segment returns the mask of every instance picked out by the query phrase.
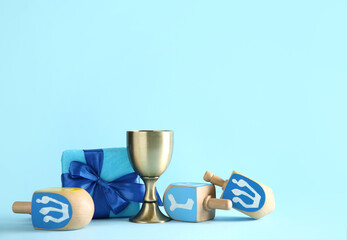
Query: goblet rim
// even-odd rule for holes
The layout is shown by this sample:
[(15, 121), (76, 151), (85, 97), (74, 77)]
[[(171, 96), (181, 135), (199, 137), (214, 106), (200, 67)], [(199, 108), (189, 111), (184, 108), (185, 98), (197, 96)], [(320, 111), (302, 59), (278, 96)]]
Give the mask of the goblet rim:
[(147, 133), (152, 132), (174, 132), (171, 130), (131, 130), (126, 132), (135, 132), (133, 133), (140, 132), (149, 132)]

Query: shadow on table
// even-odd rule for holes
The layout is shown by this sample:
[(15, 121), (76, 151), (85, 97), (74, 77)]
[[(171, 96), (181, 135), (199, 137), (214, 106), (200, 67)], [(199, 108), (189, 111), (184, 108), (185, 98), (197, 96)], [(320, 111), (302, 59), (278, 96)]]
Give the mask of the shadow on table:
[[(25, 218), (21, 219), (17, 219), (14, 221), (10, 221), (6, 222), (6, 226), (5, 224), (0, 224), (0, 233), (7, 233), (26, 232), (30, 232), (34, 231), (34, 229), (31, 222), (31, 218)], [(0, 238), (1, 240), (1, 236)]]
[(222, 221), (220, 222), (226, 221), (231, 222), (229, 221), (239, 222), (250, 221), (254, 221), (255, 219), (249, 217), (239, 216), (219, 216), (215, 217), (214, 221)]

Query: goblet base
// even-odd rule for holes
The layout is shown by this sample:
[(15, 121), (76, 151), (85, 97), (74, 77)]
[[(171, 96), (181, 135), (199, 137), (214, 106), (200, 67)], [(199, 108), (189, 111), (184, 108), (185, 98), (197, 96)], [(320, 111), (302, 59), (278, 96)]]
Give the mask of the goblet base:
[(136, 223), (163, 223), (171, 220), (171, 219), (163, 214), (160, 210), (157, 203), (155, 202), (144, 202), (141, 209), (138, 214), (134, 217), (129, 219), (129, 221)]

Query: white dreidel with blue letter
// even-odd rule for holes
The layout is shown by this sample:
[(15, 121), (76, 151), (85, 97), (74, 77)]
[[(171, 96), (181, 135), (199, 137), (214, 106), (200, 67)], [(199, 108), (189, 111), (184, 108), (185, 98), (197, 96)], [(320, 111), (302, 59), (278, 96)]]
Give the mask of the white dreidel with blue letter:
[(91, 222), (94, 212), (94, 204), (93, 200), (88, 192), (81, 188), (49, 188), (35, 191), (32, 198), (32, 202), (14, 202), (12, 206), (13, 213), (24, 213), (31, 214), (32, 218), (32, 223), (35, 229), (46, 230), (70, 230), (82, 228)]
[(221, 199), (231, 199), (233, 206), (233, 208), (255, 219), (259, 219), (272, 212), (275, 208), (275, 201), (273, 193), (271, 188), (248, 177), (235, 171), (234, 170), (229, 180), (224, 180), (209, 171), (207, 171), (204, 176), (204, 180), (212, 183), (220, 187), (224, 190)]
[(167, 213), (172, 219), (181, 221), (192, 222), (199, 222), (209, 220), (214, 218), (215, 214), (215, 209), (221, 209), (228, 210), (232, 208), (232, 202), (228, 199), (216, 199), (215, 187), (211, 184), (201, 183), (174, 183), (169, 185), (165, 192), (164, 197), (164, 206)]

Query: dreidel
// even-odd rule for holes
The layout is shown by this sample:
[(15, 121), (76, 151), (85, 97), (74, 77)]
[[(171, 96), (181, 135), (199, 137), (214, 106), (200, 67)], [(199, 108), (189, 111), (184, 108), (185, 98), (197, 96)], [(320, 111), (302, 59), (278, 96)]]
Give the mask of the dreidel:
[(32, 198), (32, 202), (14, 202), (12, 206), (13, 213), (24, 213), (31, 214), (33, 227), (40, 230), (68, 230), (79, 229), (89, 224), (94, 214), (94, 204), (93, 200), (88, 192), (81, 188), (49, 188), (35, 191)]
[(164, 207), (167, 213), (172, 219), (181, 221), (192, 222), (199, 222), (209, 220), (215, 218), (215, 209), (221, 209), (228, 210), (232, 208), (232, 202), (228, 199), (216, 199), (215, 189), (214, 185), (203, 183), (176, 183), (169, 185), (165, 192), (164, 197)]
[(229, 180), (224, 180), (209, 171), (207, 171), (203, 177), (205, 181), (212, 183), (223, 188), (223, 193), (221, 199), (228, 199), (232, 201), (233, 208), (255, 219), (259, 219), (272, 212), (275, 208), (275, 201), (273, 193), (271, 188), (248, 177), (235, 171), (234, 170)]

